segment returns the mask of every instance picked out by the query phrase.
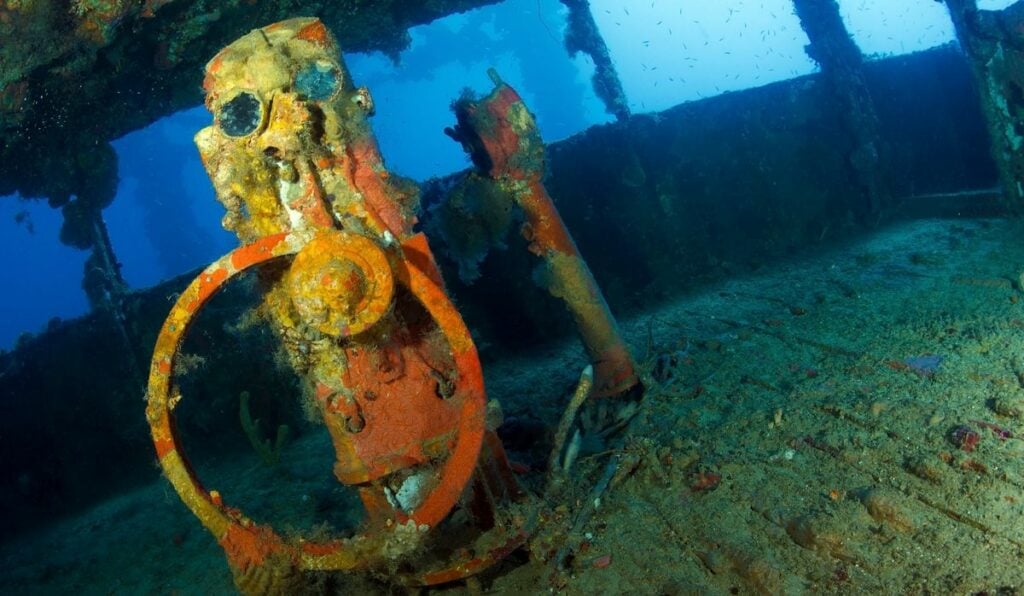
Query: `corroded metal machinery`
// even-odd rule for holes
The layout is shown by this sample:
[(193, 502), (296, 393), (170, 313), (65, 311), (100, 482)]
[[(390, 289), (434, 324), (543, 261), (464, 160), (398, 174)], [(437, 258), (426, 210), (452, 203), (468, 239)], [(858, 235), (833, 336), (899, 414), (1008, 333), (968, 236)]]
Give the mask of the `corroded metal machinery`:
[(534, 119), (519, 95), (492, 70), (489, 74), (496, 88), (482, 100), (464, 98), (453, 105), (459, 124), (445, 132), (462, 144), (476, 166), (472, 176), (482, 177), (499, 189), (499, 196), (520, 208), (525, 220), (520, 232), (528, 243), (528, 249), (542, 261), (537, 279), (551, 294), (565, 303), (573, 318), (594, 369), (595, 382), (593, 397), (621, 397), (640, 387), (635, 365), (601, 292), (566, 227), (543, 183), (545, 172), (544, 146)]
[[(223, 547), (239, 588), (250, 593), (289, 592), (331, 572), (367, 572), (406, 585), (433, 585), (463, 578), (488, 567), (525, 542), (537, 522), (538, 505), (518, 485), (497, 435), (488, 425), (482, 372), (476, 349), (463, 320), (448, 297), (426, 238), (415, 230), (418, 190), (386, 170), (367, 122), (374, 109), (369, 91), (354, 86), (332, 37), (320, 21), (302, 17), (255, 30), (224, 49), (208, 64), (204, 86), (215, 124), (199, 132), (195, 139), (218, 197), (226, 209), (223, 226), (236, 234), (243, 245), (211, 265), (181, 294), (158, 336), (149, 379), (147, 415), (162, 467), (182, 499)], [(357, 489), (367, 513), (361, 532), (350, 538), (319, 541), (285, 537), (225, 503), (217, 491), (204, 489), (189, 465), (175, 428), (174, 411), (182, 396), (175, 381), (175, 362), (182, 342), (197, 313), (223, 287), (244, 272), (259, 268), (264, 297), (260, 308), (280, 339), (289, 363), (304, 381), (306, 393), (333, 439), (336, 479)], [(538, 167), (508, 170), (533, 231), (533, 249), (551, 262), (552, 283), (571, 306), (595, 361), (603, 393), (621, 393), (638, 384), (633, 366), (596, 287), (542, 187)], [(541, 149), (530, 115), (507, 85), (496, 94), (501, 120), (476, 139), (501, 139), (510, 164)], [(530, 129), (535, 147), (520, 143)]]

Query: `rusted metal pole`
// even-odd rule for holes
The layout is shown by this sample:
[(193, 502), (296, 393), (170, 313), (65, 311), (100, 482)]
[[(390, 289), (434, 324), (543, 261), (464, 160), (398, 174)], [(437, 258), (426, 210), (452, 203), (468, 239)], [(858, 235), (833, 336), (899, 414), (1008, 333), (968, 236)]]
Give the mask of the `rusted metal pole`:
[(873, 102), (864, 78), (862, 53), (850, 36), (843, 22), (836, 0), (793, 0), (794, 7), (810, 43), (806, 49), (809, 56), (817, 62), (838, 104), (844, 127), (851, 138), (853, 145), (848, 161), (855, 174), (857, 183), (863, 188), (868, 200), (868, 212), (875, 215), (888, 203), (889, 194), (881, 163), (884, 150), (879, 131), (879, 125)]
[(124, 344), (122, 357), (132, 378), (142, 390), (145, 385), (144, 370), (140, 363), (137, 347), (128, 327), (125, 300), (128, 294), (128, 288), (121, 274), (120, 267), (101, 211), (114, 200), (117, 191), (118, 169), (116, 153), (108, 143), (93, 149), (80, 167), (73, 190), (74, 200), (64, 204), (62, 209), (63, 221), (60, 236), (61, 243), (91, 252), (84, 265), (82, 285), (92, 309), (107, 314)]
[(626, 97), (606, 44), (593, 18), (589, 0), (560, 0), (569, 10), (565, 41), (566, 49), (574, 56), (580, 52), (588, 54), (594, 62), (595, 70), (592, 81), (595, 92), (604, 104), (607, 112), (615, 116), (618, 121), (624, 121), (630, 117), (630, 111)]
[(542, 181), (545, 167), (544, 146), (533, 118), (518, 94), (492, 71), (490, 75), (496, 86), (490, 95), (479, 101), (464, 99), (454, 105), (458, 127), (445, 131), (462, 143), (483, 175), (495, 181), (500, 189), (511, 196), (526, 216), (521, 232), (529, 243), (529, 250), (544, 260), (540, 282), (554, 296), (562, 299), (570, 311), (594, 369), (594, 398), (622, 395), (640, 386), (635, 364), (603, 296), (558, 212)]
[(89, 213), (92, 242), (92, 252), (87, 262), (84, 286), (91, 304), (95, 308), (107, 308), (120, 309), (120, 298), (126, 293), (127, 287), (121, 274), (119, 265), (112, 246), (107, 228), (100, 211), (94, 211)]
[(1020, 1), (1001, 11), (978, 10), (976, 0), (945, 0), (961, 46), (971, 66), (977, 86), (982, 109), (991, 138), (991, 150), (998, 169), (1005, 202), (1013, 213), (1020, 215), (1024, 212), (1024, 1)]
[(83, 286), (94, 310), (107, 312), (123, 343), (124, 349), (123, 359), (133, 380), (141, 390), (145, 387), (145, 375), (136, 350), (137, 343), (133, 339), (129, 331), (125, 304), (128, 288), (122, 277), (120, 270), (102, 213), (98, 210), (88, 213), (92, 235), (92, 252), (86, 262), (83, 282)]

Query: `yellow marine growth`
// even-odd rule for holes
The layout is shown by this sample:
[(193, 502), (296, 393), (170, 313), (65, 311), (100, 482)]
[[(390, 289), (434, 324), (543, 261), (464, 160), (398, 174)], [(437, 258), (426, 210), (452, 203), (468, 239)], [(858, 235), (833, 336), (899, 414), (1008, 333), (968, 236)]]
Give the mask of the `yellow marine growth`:
[[(208, 65), (203, 89), (215, 123), (196, 134), (196, 142), (218, 198), (225, 208), (224, 227), (236, 234), (243, 245), (207, 268), (182, 294), (158, 336), (150, 375), (147, 413), (162, 466), (182, 499), (223, 546), (238, 587), (244, 591), (289, 593), (314, 580), (310, 573), (367, 570), (405, 584), (431, 585), (465, 577), (492, 564), (526, 539), (525, 518), (494, 513), (506, 501), (522, 497), (496, 435), (486, 427), (483, 377), (475, 346), (463, 321), (443, 289), (440, 273), (424, 236), (413, 232), (417, 194), (411, 185), (386, 170), (366, 120), (374, 108), (368, 91), (354, 86), (331, 35), (319, 20), (306, 18), (280, 22), (249, 33), (221, 51)], [(278, 336), (288, 361), (304, 381), (304, 393), (333, 439), (336, 479), (357, 489), (366, 510), (365, 528), (348, 540), (285, 540), (273, 528), (257, 525), (202, 485), (185, 463), (172, 415), (181, 398), (173, 378), (178, 350), (196, 314), (219, 289), (243, 272), (259, 268), (264, 298), (261, 310)], [(479, 544), (454, 558), (417, 558), (417, 553), (456, 552), (454, 546), (431, 534), (468, 493), (474, 516), (485, 514), (486, 524), (458, 531), (456, 540)], [(280, 455), (257, 437), (259, 448), (273, 459)], [(406, 571), (393, 573), (398, 561)]]

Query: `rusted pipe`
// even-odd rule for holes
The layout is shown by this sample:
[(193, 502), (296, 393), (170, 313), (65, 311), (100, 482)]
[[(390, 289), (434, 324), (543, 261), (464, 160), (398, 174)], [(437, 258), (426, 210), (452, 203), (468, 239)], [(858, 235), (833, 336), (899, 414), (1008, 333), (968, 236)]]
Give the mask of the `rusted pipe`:
[(589, 0), (560, 0), (569, 10), (565, 39), (565, 47), (573, 57), (580, 51), (590, 56), (595, 66), (595, 71), (592, 77), (592, 84), (595, 92), (604, 104), (607, 112), (615, 116), (618, 121), (624, 121), (630, 117), (630, 111), (624, 90), (605, 42), (593, 18)]
[(563, 300), (574, 318), (577, 329), (594, 369), (594, 398), (620, 395), (640, 386), (635, 364), (601, 291), (576, 246), (543, 183), (544, 169), (544, 147), (533, 117), (518, 94), (491, 70), (490, 75), (496, 86), (490, 95), (481, 100), (462, 99), (453, 106), (459, 123), (447, 132), (462, 143), (479, 169), (509, 194), (523, 211), (526, 219), (521, 231), (532, 252), (544, 261), (540, 282), (554, 296)]

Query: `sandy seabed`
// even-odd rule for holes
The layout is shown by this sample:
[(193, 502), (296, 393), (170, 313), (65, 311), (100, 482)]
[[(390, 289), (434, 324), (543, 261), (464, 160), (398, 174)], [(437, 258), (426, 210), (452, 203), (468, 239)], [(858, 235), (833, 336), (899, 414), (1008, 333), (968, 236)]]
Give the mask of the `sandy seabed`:
[[(862, 238), (703, 287), (658, 309), (621, 322), (651, 385), (638, 414), (615, 449), (583, 455), (541, 535), (544, 546), (470, 585), (445, 588), (445, 592), (674, 594), (681, 593), (1012, 593), (1024, 583), (1024, 296), (1019, 282), (1024, 269), (1024, 224), (1005, 220), (922, 220), (891, 225)], [(219, 548), (162, 480), (0, 546), (0, 592), (7, 594), (216, 594), (233, 592), (232, 578)], [(294, 442), (283, 455), (283, 469), (270, 469), (257, 459), (207, 462), (228, 502), (237, 494), (287, 527), (314, 523), (326, 503), (339, 507), (348, 502), (310, 453), (330, 448), (321, 436), (310, 435)], [(506, 420), (531, 419), (553, 427), (584, 360), (580, 348), (574, 343), (539, 354), (497, 362), (487, 368), (488, 394), (502, 402)], [(594, 508), (588, 493), (614, 456), (619, 474)], [(561, 571), (544, 559), (561, 546), (571, 553)]]

